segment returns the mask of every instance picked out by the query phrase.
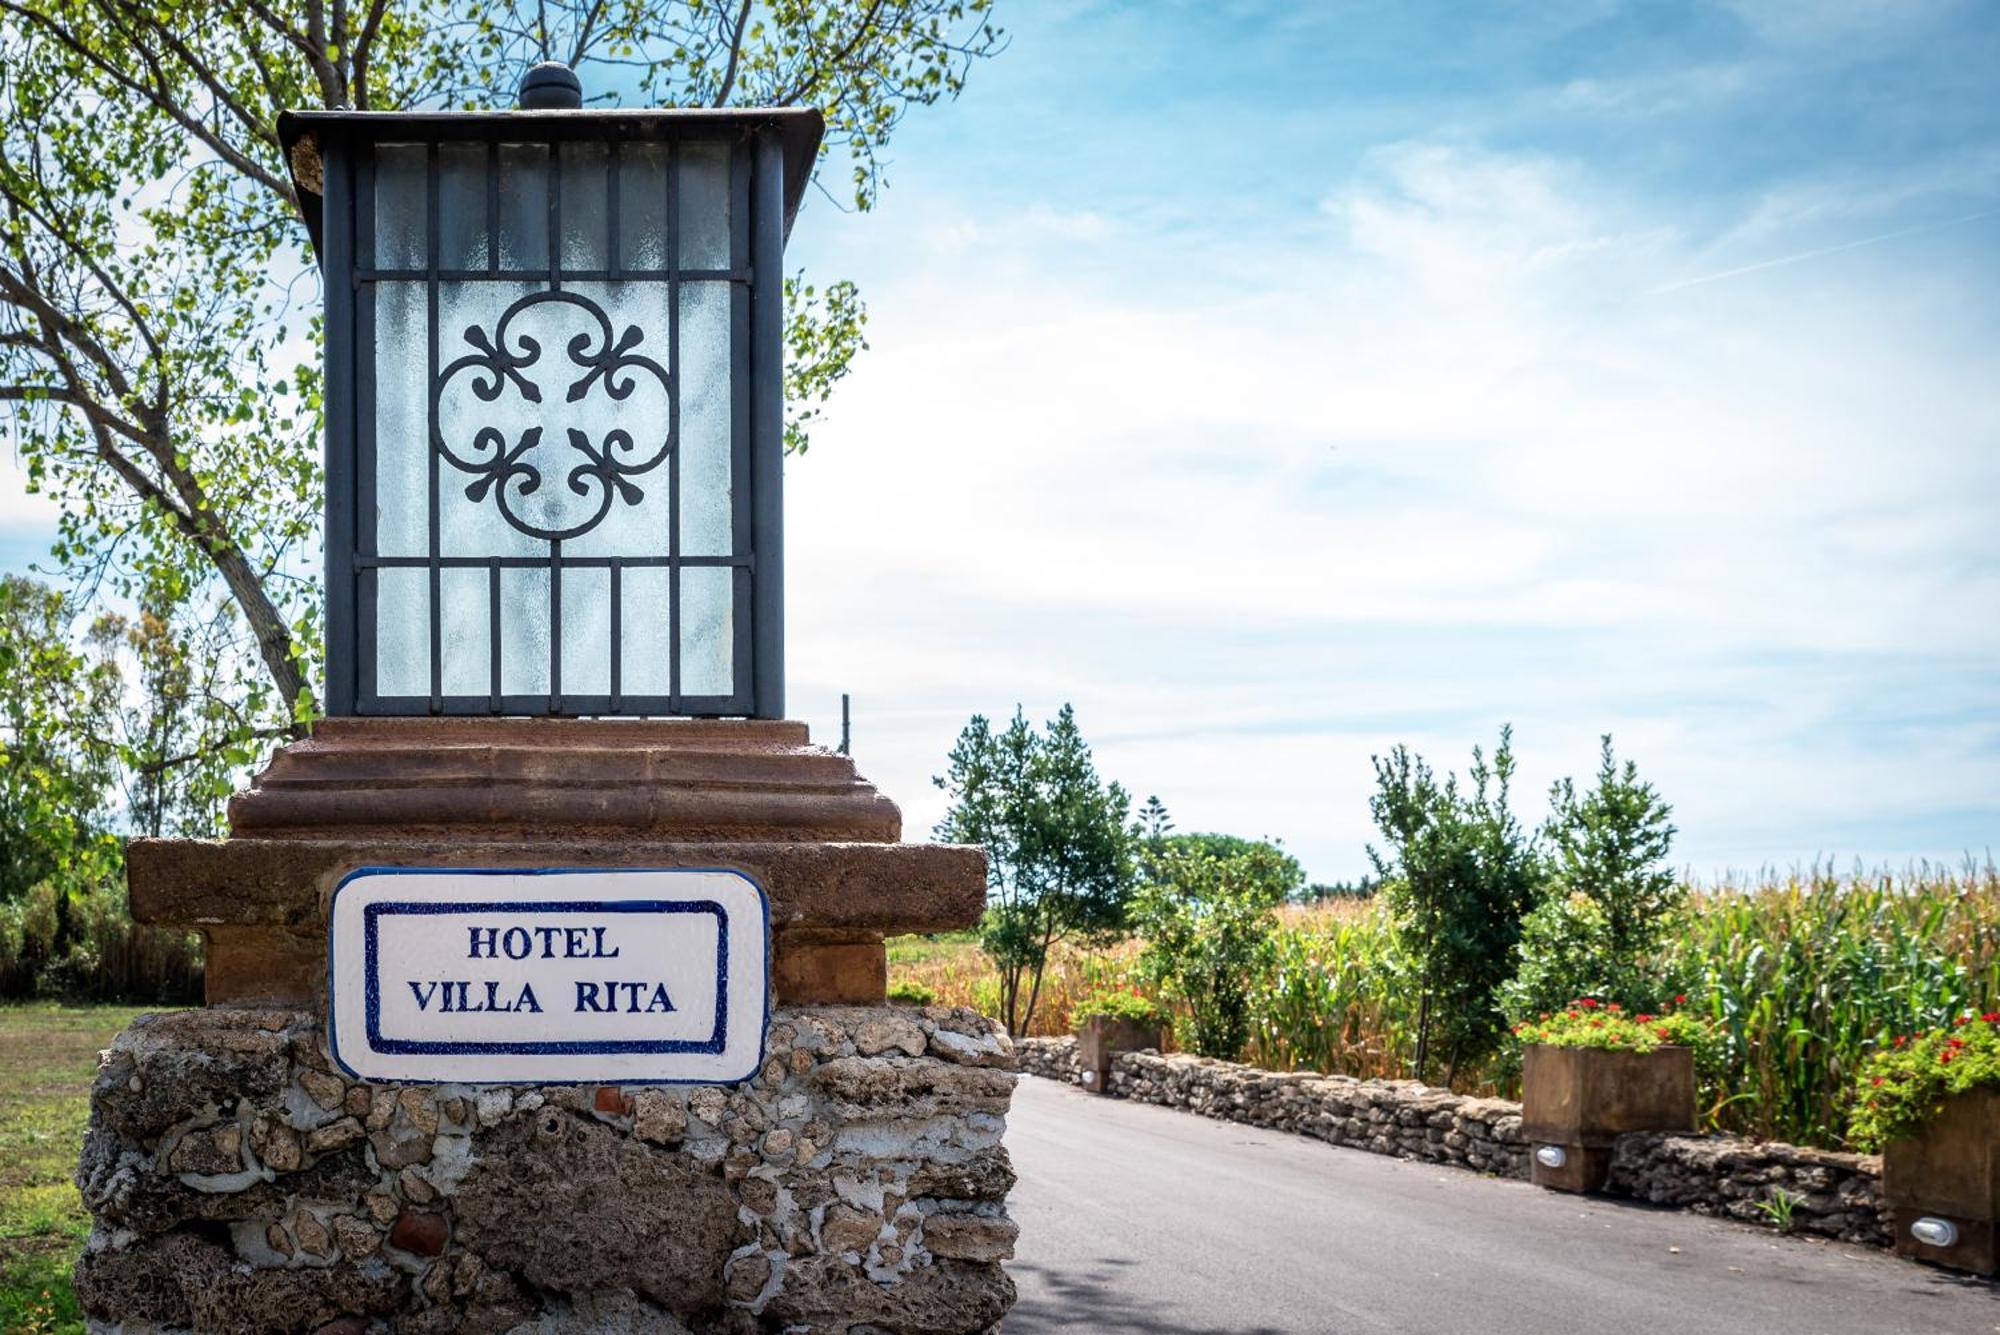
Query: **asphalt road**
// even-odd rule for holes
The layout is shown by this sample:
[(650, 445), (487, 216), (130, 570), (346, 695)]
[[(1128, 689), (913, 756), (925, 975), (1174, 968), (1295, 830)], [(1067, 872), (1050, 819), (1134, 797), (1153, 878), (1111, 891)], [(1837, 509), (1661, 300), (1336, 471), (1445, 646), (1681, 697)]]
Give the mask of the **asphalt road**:
[(1987, 1335), (2000, 1331), (2000, 1286), (1953, 1276), (1866, 1248), (1779, 1237), (1757, 1228), (1631, 1204), (1571, 1197), (1457, 1170), (1396, 1160), (1156, 1107), (1094, 1097), (1043, 1079), (1020, 1080), (1006, 1137), (1020, 1178), (1009, 1205), (1022, 1230), (1012, 1273), (1021, 1293), (1004, 1335), (1046, 1332), (1162, 1332), (1168, 1335), (1371, 1335), (1376, 1332), (1493, 1335)]

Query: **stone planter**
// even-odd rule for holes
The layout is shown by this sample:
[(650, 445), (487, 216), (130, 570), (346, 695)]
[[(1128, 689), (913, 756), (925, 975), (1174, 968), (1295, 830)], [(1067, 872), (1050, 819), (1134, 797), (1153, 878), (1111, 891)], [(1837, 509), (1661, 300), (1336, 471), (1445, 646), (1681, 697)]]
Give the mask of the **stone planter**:
[(1615, 1139), (1626, 1132), (1695, 1130), (1695, 1086), (1692, 1048), (1663, 1047), (1648, 1053), (1536, 1045), (1524, 1049), (1522, 1133), (1531, 1146), (1531, 1180), (1537, 1185), (1556, 1190), (1588, 1193), (1604, 1185)]
[(2000, 1273), (2000, 1150), (2000, 1089), (1985, 1088), (1952, 1097), (1918, 1136), (1889, 1143), (1884, 1152), (1884, 1194), (1895, 1223), (1895, 1251), (1908, 1257), (1985, 1275)]
[(1109, 1074), (1115, 1057), (1121, 1053), (1161, 1048), (1164, 1030), (1158, 1025), (1147, 1025), (1137, 1021), (1100, 1015), (1086, 1018), (1078, 1030), (1078, 1063), (1081, 1083), (1087, 1091), (1098, 1094), (1108, 1093)]

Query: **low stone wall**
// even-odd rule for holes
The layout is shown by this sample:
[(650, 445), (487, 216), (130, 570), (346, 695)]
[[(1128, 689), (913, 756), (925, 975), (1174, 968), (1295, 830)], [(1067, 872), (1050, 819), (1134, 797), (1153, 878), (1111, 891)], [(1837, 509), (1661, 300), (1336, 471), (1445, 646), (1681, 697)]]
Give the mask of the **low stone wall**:
[(1078, 1045), (1073, 1037), (1046, 1038), (1026, 1037), (1013, 1040), (1017, 1067), (1021, 1073), (1078, 1084)]
[(101, 1065), (77, 1183), (98, 1222), (77, 1268), (77, 1292), (94, 1330), (177, 1331), (467, 1332), (471, 1335), (617, 1329), (667, 1335), (784, 1332), (978, 1332), (1010, 1307), (1014, 1288), (1001, 1267), (1017, 1232), (1003, 1205), (1015, 1177), (1000, 1139), (1014, 1079), (1009, 1041), (971, 1010), (811, 1007), (774, 1013), (760, 1075), (737, 1086), (387, 1086), (352, 1083), (328, 1062), (316, 1016), (306, 1011), (224, 1007), (140, 1018), (118, 1038)]
[[(1522, 1138), (1519, 1103), (1461, 1096), (1411, 1081), (1370, 1081), (1311, 1073), (1275, 1073), (1205, 1058), (1144, 1052), (1119, 1055), (1109, 1081), (1111, 1094), (1225, 1120), (1315, 1137), (1341, 1146), (1526, 1179), (1532, 1147)], [(1615, 1148), (1608, 1193), (1756, 1223), (1775, 1223), (1759, 1203), (1775, 1201), (1780, 1191), (1790, 1203), (1794, 1230), (1886, 1246), (1893, 1238), (1880, 1191), (1880, 1158), (1717, 1136), (1641, 1134), (1621, 1137)], [(1076, 1082), (1075, 1040), (1070, 1038), (1016, 1039), (1019, 1070), (1044, 1077)]]

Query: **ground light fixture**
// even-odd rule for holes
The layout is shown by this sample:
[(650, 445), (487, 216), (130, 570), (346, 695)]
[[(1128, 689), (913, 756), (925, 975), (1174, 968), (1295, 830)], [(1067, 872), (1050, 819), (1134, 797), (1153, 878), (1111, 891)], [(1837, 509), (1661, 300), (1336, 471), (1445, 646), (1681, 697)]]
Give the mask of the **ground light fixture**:
[(548, 63), (529, 70), (513, 112), (287, 112), (279, 128), (326, 284), (326, 708), (331, 715), (661, 715), (782, 717), (783, 247), (823, 133), (820, 114), (809, 110), (586, 110), (576, 74)]
[(1534, 1152), (1536, 1160), (1545, 1167), (1552, 1169), (1562, 1168), (1567, 1160), (1566, 1150), (1561, 1146), (1549, 1144), (1538, 1147)]
[(1960, 1235), (1956, 1225), (1948, 1219), (1926, 1216), (1915, 1220), (1910, 1227), (1911, 1236), (1918, 1242), (1931, 1247), (1948, 1248), (1955, 1246)]

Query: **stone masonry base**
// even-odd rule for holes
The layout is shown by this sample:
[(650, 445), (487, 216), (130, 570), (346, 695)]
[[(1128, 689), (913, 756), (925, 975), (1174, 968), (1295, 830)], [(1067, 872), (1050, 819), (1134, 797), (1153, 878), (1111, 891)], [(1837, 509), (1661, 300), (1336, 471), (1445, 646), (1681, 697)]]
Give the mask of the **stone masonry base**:
[[(1117, 1056), (1109, 1080), (1110, 1094), (1230, 1121), (1312, 1136), (1342, 1146), (1526, 1179), (1531, 1146), (1522, 1137), (1519, 1103), (1461, 1096), (1412, 1081), (1370, 1081), (1311, 1073), (1275, 1073), (1233, 1063), (1148, 1051)], [(1893, 1226), (1881, 1196), (1881, 1158), (1721, 1136), (1640, 1133), (1618, 1138), (1607, 1193), (1754, 1223), (1773, 1222), (1760, 1203), (1773, 1202), (1781, 1190), (1792, 1203), (1791, 1222), (1794, 1230), (1855, 1242), (1889, 1245)], [(1078, 1070), (1073, 1038), (1015, 1039), (1018, 1067), (1025, 1073), (1076, 1083)]]
[(973, 1011), (826, 1006), (775, 1012), (759, 1077), (730, 1087), (381, 1086), (351, 1083), (327, 1062), (315, 1015), (293, 1009), (219, 1008), (140, 1018), (114, 1042), (98, 1074), (78, 1184), (97, 1221), (75, 1277), (93, 1331), (144, 1332), (652, 1332), (658, 1335), (843, 1332), (853, 1335), (968, 1335), (994, 1327), (1014, 1299), (1002, 1266), (1017, 1232), (1003, 1204), (1014, 1176), (1000, 1139), (1013, 1081), (1009, 1041)]

